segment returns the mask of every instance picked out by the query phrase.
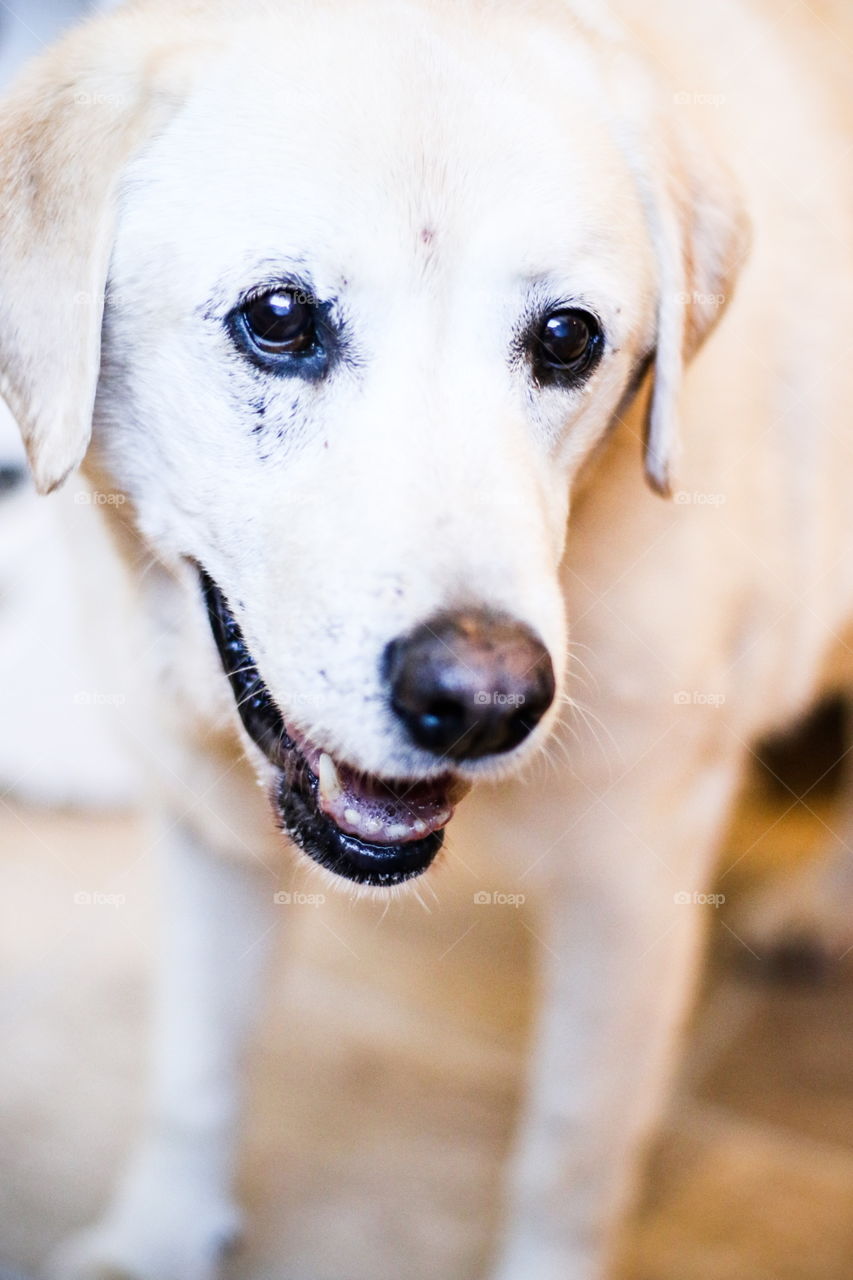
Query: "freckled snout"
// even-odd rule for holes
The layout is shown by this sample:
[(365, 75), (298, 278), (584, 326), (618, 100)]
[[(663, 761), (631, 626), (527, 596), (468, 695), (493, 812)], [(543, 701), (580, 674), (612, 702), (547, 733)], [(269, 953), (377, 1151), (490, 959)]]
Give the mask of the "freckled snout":
[(550, 706), (556, 693), (552, 661), (545, 647), (529, 627), (513, 618), (482, 609), (440, 615), (387, 646), (384, 667), (393, 709), (414, 743), (440, 757), (461, 761), (478, 759), (511, 751), (531, 733)]

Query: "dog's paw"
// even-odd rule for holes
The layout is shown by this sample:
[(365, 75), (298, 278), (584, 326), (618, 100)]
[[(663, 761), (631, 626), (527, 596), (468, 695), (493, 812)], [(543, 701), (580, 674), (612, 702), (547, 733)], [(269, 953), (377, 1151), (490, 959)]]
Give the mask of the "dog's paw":
[(172, 1210), (165, 1209), (169, 1190), (164, 1188), (163, 1210), (145, 1220), (139, 1215), (132, 1221), (124, 1214), (71, 1238), (54, 1255), (46, 1269), (46, 1280), (216, 1280), (223, 1256), (235, 1246), (240, 1237), (240, 1219), (237, 1210), (230, 1205), (207, 1206), (175, 1204)]
[(784, 981), (815, 981), (853, 953), (853, 900), (838, 866), (819, 862), (809, 864), (774, 880), (745, 896), (736, 909), (734, 929), (767, 975)]

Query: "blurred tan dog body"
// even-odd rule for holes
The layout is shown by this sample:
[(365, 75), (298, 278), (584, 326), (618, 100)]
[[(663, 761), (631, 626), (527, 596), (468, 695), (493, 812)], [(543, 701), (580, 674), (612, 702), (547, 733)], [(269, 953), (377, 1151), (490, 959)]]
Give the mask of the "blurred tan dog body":
[[(503, 882), (540, 898), (543, 1005), (497, 1280), (595, 1280), (603, 1275), (641, 1146), (663, 1098), (675, 1037), (694, 983), (704, 915), (693, 897), (707, 891), (724, 822), (755, 735), (791, 719), (826, 682), (848, 683), (844, 638), (853, 617), (853, 435), (850, 137), (833, 104), (831, 55), (815, 25), (765, 26), (758, 4), (618, 3), (612, 16), (587, 3), (240, 5), (148, 2), (75, 36), (35, 70), (5, 114), (0, 168), (12, 195), (0, 247), (0, 339), (5, 385), (42, 488), (52, 488), (86, 453), (96, 382), (102, 369), (87, 474), (97, 491), (121, 490), (128, 505), (105, 507), (118, 550), (92, 589), (103, 631), (126, 636), (119, 669), (138, 683), (127, 702), (166, 824), (175, 923), (163, 997), (150, 1131), (106, 1223), (65, 1255), (63, 1275), (195, 1280), (213, 1275), (218, 1249), (235, 1227), (230, 1188), (240, 1054), (262, 961), (282, 843), (258, 784), (271, 769), (242, 732), (208, 629), (191, 560), (204, 564), (239, 608), (251, 649), (282, 712), (340, 757), (387, 778), (428, 772), (388, 716), (377, 673), (382, 645), (439, 608), (471, 596), (525, 619), (547, 643), (566, 697), (509, 767), (469, 766), (476, 788), (453, 822), (454, 849), (475, 841), (492, 851)], [(345, 295), (364, 373), (309, 394), (243, 371), (222, 322), (247, 285), (307, 261), (318, 296)], [(607, 337), (606, 352), (587, 385), (563, 391), (533, 385), (508, 357), (514, 324), (536, 292), (594, 307)], [(737, 301), (681, 381), (682, 363), (713, 329), (740, 273)], [(663, 490), (674, 466), (675, 503), (641, 487), (642, 436), (649, 480)], [(102, 357), (100, 307), (110, 269)], [(550, 731), (556, 759), (535, 754)], [(674, 461), (678, 407), (684, 448)]]

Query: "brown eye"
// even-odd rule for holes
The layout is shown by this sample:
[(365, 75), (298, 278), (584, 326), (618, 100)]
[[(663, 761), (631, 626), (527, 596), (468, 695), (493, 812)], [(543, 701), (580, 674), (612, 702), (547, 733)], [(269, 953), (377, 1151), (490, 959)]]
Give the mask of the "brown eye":
[(248, 335), (259, 350), (268, 355), (288, 354), (297, 355), (310, 353), (314, 349), (316, 338), (315, 309), (312, 301), (305, 296), (292, 290), (281, 289), (261, 296), (247, 303), (241, 310), (241, 316)]
[(592, 315), (576, 308), (552, 312), (543, 320), (534, 335), (532, 350), (534, 369), (540, 381), (571, 383), (588, 371), (597, 358), (602, 346), (602, 334), (599, 324)]

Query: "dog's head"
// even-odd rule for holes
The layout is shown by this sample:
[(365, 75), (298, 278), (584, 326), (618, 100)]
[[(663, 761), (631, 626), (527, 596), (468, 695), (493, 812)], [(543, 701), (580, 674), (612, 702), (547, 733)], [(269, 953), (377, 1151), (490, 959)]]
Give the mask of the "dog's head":
[(454, 803), (475, 776), (526, 758), (554, 721), (567, 648), (559, 578), (572, 480), (649, 371), (653, 380), (644, 457), (649, 482), (666, 492), (676, 439), (676, 401), (683, 363), (710, 330), (743, 248), (742, 219), (729, 181), (702, 144), (684, 134), (616, 33), (587, 28), (566, 6), (480, 6), (328, 1), (278, 6), (147, 2), (78, 33), (28, 72), (0, 117), (0, 361), (3, 391), (20, 421), (39, 488), (51, 490), (86, 454), (94, 415), (97, 462), (130, 497), (144, 538), (167, 566), (192, 566), (249, 735), (277, 771), (276, 801), (287, 829), (314, 858), (351, 879), (386, 885), (420, 873), (434, 856)]

